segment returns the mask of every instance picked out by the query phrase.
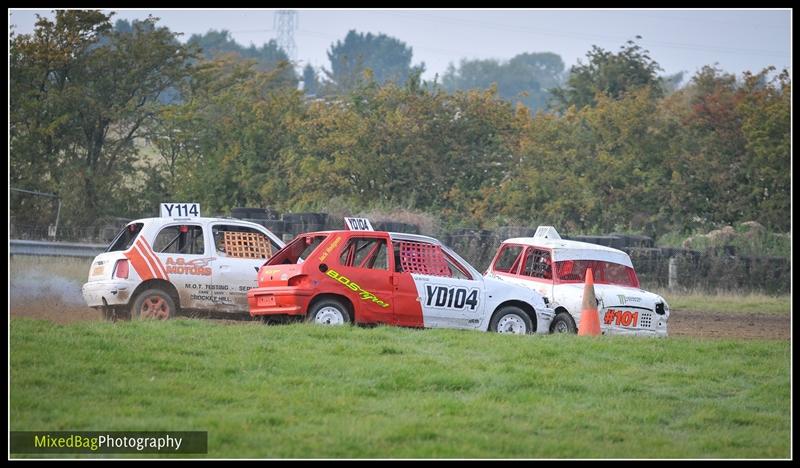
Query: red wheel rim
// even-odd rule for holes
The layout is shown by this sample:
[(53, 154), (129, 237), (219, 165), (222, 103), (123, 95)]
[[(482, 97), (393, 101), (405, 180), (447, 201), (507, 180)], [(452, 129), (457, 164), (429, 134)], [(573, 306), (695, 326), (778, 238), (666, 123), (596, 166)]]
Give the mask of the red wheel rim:
[(162, 297), (153, 295), (145, 298), (140, 309), (140, 316), (143, 318), (150, 319), (165, 320), (169, 318), (169, 307), (166, 301)]

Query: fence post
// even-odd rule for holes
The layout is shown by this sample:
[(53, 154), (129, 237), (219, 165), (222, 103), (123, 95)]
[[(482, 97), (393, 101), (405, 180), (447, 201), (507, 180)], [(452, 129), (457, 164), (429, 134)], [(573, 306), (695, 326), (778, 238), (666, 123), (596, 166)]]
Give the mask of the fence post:
[(678, 282), (677, 261), (675, 257), (670, 257), (668, 263), (668, 290), (674, 291), (678, 286)]

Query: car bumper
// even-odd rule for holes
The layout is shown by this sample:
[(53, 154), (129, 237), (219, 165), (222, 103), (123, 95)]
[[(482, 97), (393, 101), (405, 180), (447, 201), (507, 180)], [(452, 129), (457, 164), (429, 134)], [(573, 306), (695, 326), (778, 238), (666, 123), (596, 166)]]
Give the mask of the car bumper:
[(252, 317), (259, 316), (284, 315), (306, 315), (309, 302), (313, 294), (313, 290), (292, 287), (280, 288), (271, 288), (256, 288), (249, 290), (247, 295), (248, 301), (249, 312)]
[(85, 283), (82, 287), (82, 294), (85, 301), (89, 307), (118, 306), (128, 304), (136, 285), (135, 283), (115, 280), (116, 281), (100, 281)]
[(637, 328), (604, 327), (601, 327), (602, 334), (606, 335), (623, 336), (646, 336), (663, 338), (668, 336), (666, 324), (662, 327), (658, 327), (653, 329)]
[(551, 308), (537, 308), (536, 311), (536, 318), (537, 322), (536, 327), (536, 333), (545, 334), (549, 334), (550, 326), (555, 316), (555, 310)]

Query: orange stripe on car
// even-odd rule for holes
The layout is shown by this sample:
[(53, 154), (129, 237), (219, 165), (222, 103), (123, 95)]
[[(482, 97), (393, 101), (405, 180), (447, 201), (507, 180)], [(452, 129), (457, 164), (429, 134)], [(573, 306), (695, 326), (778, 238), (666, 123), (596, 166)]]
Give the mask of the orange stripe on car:
[(164, 265), (161, 260), (156, 254), (146, 239), (142, 238), (142, 241), (146, 247), (149, 254), (154, 258), (157, 265), (165, 277), (166, 279), (170, 279), (168, 273)]
[(139, 246), (145, 258), (149, 263), (158, 278), (168, 280), (168, 275), (164, 267), (161, 263), (159, 258), (155, 254), (153, 250), (150, 247), (146, 240), (140, 238), (140, 244)]
[(150, 270), (154, 277), (159, 279), (163, 279), (163, 276), (152, 259), (148, 254), (147, 250), (140, 242), (135, 243), (135, 247), (142, 257), (147, 264)]
[(134, 244), (134, 247), (124, 254), (130, 261), (138, 275), (143, 281), (146, 280), (152, 279), (154, 276), (150, 267), (141, 254), (138, 248), (138, 245)]

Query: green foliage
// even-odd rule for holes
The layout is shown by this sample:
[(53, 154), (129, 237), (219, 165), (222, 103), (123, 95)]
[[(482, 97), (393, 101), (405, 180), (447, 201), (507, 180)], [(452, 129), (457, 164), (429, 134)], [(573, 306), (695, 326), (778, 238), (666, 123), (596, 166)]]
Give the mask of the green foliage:
[(510, 101), (523, 103), (534, 113), (539, 110), (546, 110), (552, 97), (549, 90), (560, 85), (564, 68), (564, 64), (559, 55), (552, 53), (524, 53), (513, 57), (510, 61), (503, 63), (493, 59), (481, 60), (468, 60), (462, 59), (457, 69), (451, 64), (442, 78), (442, 87), (451, 92), (458, 90), (487, 89), (495, 85), (499, 96)]
[(630, 337), (516, 336), (453, 330), (414, 330), (395, 328), (322, 327), (305, 324), (279, 326), (180, 319), (168, 322), (86, 322), (60, 326), (44, 321), (12, 319), (10, 323), (9, 391), (10, 430), (142, 430), (162, 428), (209, 431), (209, 458), (788, 458), (791, 450), (791, 343), (787, 340), (746, 340), (640, 339)]
[(67, 221), (71, 223), (91, 222), (99, 216), (113, 214), (127, 204), (123, 201), (132, 195), (128, 187), (119, 183), (122, 174), (134, 172), (134, 164), (137, 158), (135, 143), (152, 117), (160, 94), (187, 75), (190, 49), (180, 45), (166, 28), (155, 28), (156, 18), (134, 23), (130, 32), (111, 30), (110, 17), (95, 11), (58, 10), (53, 21), (40, 17), (33, 33), (13, 37), (10, 46), (10, 72), (12, 85), (10, 142), (12, 185), (57, 192), (65, 202), (65, 211), (73, 214)]
[(261, 71), (281, 70), (278, 79), (282, 86), (297, 87), (298, 78), (292, 66), (288, 66), (290, 57), (280, 48), (275, 40), (271, 40), (257, 47), (253, 44), (246, 48), (234, 41), (227, 30), (209, 30), (204, 35), (194, 34), (188, 39), (188, 44), (199, 48), (205, 60), (211, 60), (221, 55), (231, 55), (246, 60), (255, 60), (256, 68)]
[(369, 70), (372, 79), (381, 85), (390, 82), (401, 85), (416, 71), (424, 71), (424, 64), (411, 67), (411, 63), (413, 51), (404, 42), (384, 34), (358, 33), (354, 30), (350, 30), (343, 41), (338, 41), (332, 45), (327, 54), (331, 64), (331, 70), (323, 70), (329, 81), (330, 92), (339, 93), (345, 93), (359, 87), (365, 80), (365, 70)]
[(667, 164), (672, 172), (672, 181), (683, 189), (676, 192), (670, 203), (682, 205), (682, 211), (674, 212), (673, 221), (690, 228), (709, 228), (753, 219), (772, 229), (784, 232), (789, 231), (790, 183), (790, 122), (791, 88), (788, 73), (784, 71), (767, 82), (770, 67), (755, 75), (746, 72), (743, 83), (737, 83), (736, 78), (711, 67), (705, 67), (694, 76), (690, 85), (666, 99), (663, 103), (667, 125), (676, 129), (675, 137), (671, 139)]
[(185, 105), (163, 109), (159, 120), (169, 127), (166, 135), (177, 140), (160, 141), (161, 154), (169, 156), (175, 153), (174, 166), (177, 178), (170, 188), (178, 198), (194, 200), (202, 203), (208, 213), (225, 212), (235, 206), (258, 205), (271, 202), (268, 189), (265, 196), (260, 192), (267, 187), (279, 192), (283, 189), (287, 177), (281, 175), (285, 169), (284, 152), (293, 146), (294, 134), (290, 131), (302, 113), (300, 92), (281, 84), (282, 67), (266, 72), (257, 70), (253, 62), (244, 62), (231, 57), (221, 57), (197, 67), (193, 76), (181, 93), (188, 97)]
[[(97, 12), (59, 11), (55, 22), (41, 19), (33, 35), (11, 36), (10, 183), (15, 187), (57, 192), (65, 202), (65, 222), (79, 225), (102, 215), (128, 216), (151, 215), (157, 202), (168, 198), (202, 202), (206, 213), (225, 213), (234, 206), (268, 206), (285, 211), (331, 209), (355, 212), (399, 209), (435, 214), (445, 227), (488, 227), (551, 224), (566, 232), (634, 231), (656, 237), (665, 232), (702, 232), (748, 220), (780, 232), (790, 231), (790, 137), (791, 81), (787, 71), (775, 75), (771, 68), (737, 78), (707, 66), (677, 90), (678, 76), (663, 81), (656, 76), (657, 64), (633, 41), (616, 54), (593, 48), (588, 65), (575, 66), (566, 87), (558, 92), (565, 107), (561, 113), (530, 113), (526, 106), (503, 99), (537, 83), (541, 92), (558, 74), (562, 63), (554, 54), (521, 54), (504, 64), (491, 61), (463, 62), (459, 70), (451, 69), (442, 86), (421, 81), (421, 67), (411, 67), (411, 49), (393, 38), (353, 32), (330, 48), (336, 95), (317, 90), (322, 99), (307, 99), (286, 76), (291, 64), (246, 59), (225, 31), (196, 38), (209, 50), (239, 50), (201, 61), (154, 20), (111, 28), (109, 17)], [(22, 217), (39, 215), (14, 199), (11, 212)], [(172, 88), (181, 98), (164, 104), (157, 99)], [(448, 92), (447, 87), (482, 87), (497, 76), (497, 86)], [(314, 69), (306, 66), (305, 81), (315, 83)]]
[(303, 90), (306, 95), (316, 95), (319, 91), (320, 84), (314, 67), (308, 64), (304, 67), (302, 76), (303, 86)]
[(604, 95), (616, 99), (631, 91), (644, 87), (652, 88), (655, 96), (660, 96), (662, 91), (657, 73), (661, 69), (657, 62), (650, 58), (649, 52), (630, 40), (620, 47), (620, 53), (614, 53), (595, 46), (587, 53), (588, 63), (584, 64), (579, 61), (578, 65), (571, 67), (566, 86), (553, 91), (558, 103), (562, 108), (592, 106), (596, 104), (598, 95)]

